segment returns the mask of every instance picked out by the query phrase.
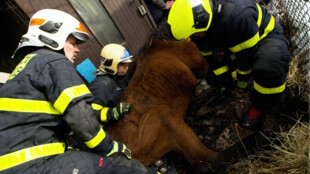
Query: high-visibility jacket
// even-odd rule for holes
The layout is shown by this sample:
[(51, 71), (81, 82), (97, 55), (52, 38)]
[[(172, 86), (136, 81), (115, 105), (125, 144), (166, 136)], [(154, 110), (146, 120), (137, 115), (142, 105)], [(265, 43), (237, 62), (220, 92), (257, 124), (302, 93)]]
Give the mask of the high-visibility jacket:
[[(207, 57), (212, 56), (216, 65), (220, 53), (226, 54), (226, 58), (231, 59), (227, 62), (233, 61), (235, 66), (230, 66), (229, 63), (223, 63), (222, 58), (216, 66), (216, 68), (213, 67), (213, 73), (218, 76), (228, 73), (232, 73), (232, 76), (242, 81), (247, 81), (252, 74), (253, 58), (256, 52), (256, 48), (263, 39), (271, 38), (280, 39), (288, 45), (288, 42), (283, 35), (283, 30), (279, 23), (277, 23), (272, 15), (263, 7), (251, 0), (213, 0), (214, 6), (214, 17), (211, 25), (209, 29), (206, 33), (205, 39), (201, 39), (193, 38), (193, 40), (197, 45), (203, 55)], [(278, 86), (266, 87), (264, 85), (256, 83), (254, 78), (254, 89), (258, 92), (271, 94), (284, 92), (285, 83)], [(287, 56), (288, 52), (284, 54)]]
[[(58, 154), (64, 153), (66, 149), (65, 138), (70, 129), (85, 142), (86, 145), (93, 151), (101, 155), (104, 155), (110, 152), (113, 146), (113, 142), (109, 136), (103, 130), (98, 121), (90, 104), (93, 97), (90, 92), (77, 73), (74, 66), (64, 55), (44, 49), (43, 48), (26, 55), (12, 73), (5, 85), (0, 90), (0, 172), (36, 159), (36, 161)], [(32, 162), (26, 164), (34, 165)]]

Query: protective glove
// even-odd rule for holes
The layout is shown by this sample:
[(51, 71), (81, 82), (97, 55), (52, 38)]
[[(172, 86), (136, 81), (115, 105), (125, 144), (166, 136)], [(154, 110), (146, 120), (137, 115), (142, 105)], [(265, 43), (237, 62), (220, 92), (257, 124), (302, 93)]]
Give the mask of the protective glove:
[(113, 118), (116, 120), (118, 120), (120, 115), (122, 115), (126, 113), (129, 113), (132, 109), (132, 104), (131, 104), (127, 102), (120, 102), (116, 107), (112, 108)]
[(105, 156), (113, 157), (121, 155), (124, 155), (127, 159), (131, 159), (131, 152), (126, 146), (126, 145), (122, 143), (117, 141), (113, 141), (113, 146), (112, 150)]
[(247, 81), (239, 81), (238, 79), (237, 86), (238, 88), (245, 89), (247, 87), (248, 83)]

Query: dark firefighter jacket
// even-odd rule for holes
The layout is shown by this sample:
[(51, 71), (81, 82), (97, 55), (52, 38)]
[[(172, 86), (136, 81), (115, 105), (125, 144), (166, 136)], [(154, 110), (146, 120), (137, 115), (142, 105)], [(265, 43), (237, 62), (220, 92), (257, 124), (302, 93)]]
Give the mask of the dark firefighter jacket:
[[(279, 23), (276, 22), (274, 18), (265, 8), (260, 6), (253, 1), (247, 0), (248, 1), (240, 0), (219, 0), (217, 1), (213, 1), (214, 5), (214, 16), (213, 21), (209, 29), (206, 33), (205, 39), (200, 39), (194, 38), (192, 39), (197, 45), (202, 53), (207, 59), (211, 66), (216, 66), (213, 70), (214, 74), (218, 76), (228, 72), (233, 72), (232, 75), (242, 81), (247, 81), (249, 78), (252, 71), (252, 67), (253, 63), (251, 58), (255, 53), (256, 46), (263, 38), (277, 38), (282, 40), (288, 44), (287, 40), (284, 37), (282, 28)], [(276, 93), (283, 89), (284, 83), (281, 87), (276, 89), (278, 91), (272, 91), (269, 93)]]
[(92, 105), (93, 109), (97, 111), (96, 112), (100, 120), (105, 123), (106, 122), (114, 121), (113, 116), (113, 110), (109, 108), (111, 108), (116, 107), (119, 102), (119, 100), (125, 89), (128, 84), (128, 76), (127, 74), (123, 76), (113, 75), (107, 74), (103, 71), (97, 70), (96, 73), (96, 78), (90, 83), (89, 88), (94, 97), (94, 99)]
[(102, 73), (98, 74), (94, 80), (93, 80), (89, 86), (90, 92), (94, 95), (94, 99), (93, 103), (95, 103), (104, 106), (111, 107), (115, 107), (119, 102), (120, 97), (128, 84), (128, 78), (127, 74), (123, 76), (114, 75), (106, 74), (104, 72), (100, 71)]
[(65, 135), (71, 130), (78, 136), (85, 141), (85, 144), (93, 151), (101, 155), (109, 153), (113, 146), (113, 143), (109, 136), (104, 131), (97, 120), (90, 104), (92, 97), (90, 92), (78, 75), (74, 66), (64, 55), (49, 51), (45, 49), (41, 49), (25, 56), (25, 57), (16, 68), (0, 91), (0, 171), (16, 166), (35, 159), (62, 153), (66, 150), (65, 139)]

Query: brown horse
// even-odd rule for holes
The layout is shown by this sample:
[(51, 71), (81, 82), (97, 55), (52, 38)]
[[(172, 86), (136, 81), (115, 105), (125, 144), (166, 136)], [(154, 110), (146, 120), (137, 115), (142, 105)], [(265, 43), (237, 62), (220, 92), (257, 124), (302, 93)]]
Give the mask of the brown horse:
[(183, 121), (189, 105), (193, 98), (197, 79), (206, 73), (208, 69), (208, 65), (205, 59), (201, 55), (194, 43), (190, 41), (175, 42), (177, 41), (154, 40), (145, 57), (137, 60), (137, 67), (129, 85), (121, 100), (131, 102), (134, 108), (130, 114), (125, 115), (115, 124), (107, 128), (107, 130), (112, 139), (121, 141), (127, 145), (131, 150), (134, 157), (141, 161), (145, 165), (149, 166), (168, 152), (175, 151), (181, 154), (193, 165), (199, 165), (209, 161), (214, 161), (218, 159), (218, 153), (212, 151), (203, 145), (190, 127)]
[(207, 164), (211, 162), (214, 163), (226, 161), (230, 158), (231, 152), (237, 154), (236, 148), (234, 147), (224, 152), (215, 152), (207, 148), (199, 139), (192, 129), (183, 121), (189, 105), (193, 98), (197, 79), (206, 73), (208, 69), (208, 65), (206, 61), (202, 56), (193, 42), (189, 41), (182, 41), (182, 42), (162, 40), (154, 40), (145, 57), (137, 59), (137, 65), (136, 70), (127, 89), (122, 97), (121, 101), (127, 101), (133, 104), (133, 111), (125, 115), (115, 124), (106, 128), (112, 139), (122, 141), (131, 150), (133, 157), (141, 161), (144, 165), (149, 166), (166, 154), (170, 152), (177, 152), (184, 156), (191, 165), (196, 169), (201, 172), (208, 170)]

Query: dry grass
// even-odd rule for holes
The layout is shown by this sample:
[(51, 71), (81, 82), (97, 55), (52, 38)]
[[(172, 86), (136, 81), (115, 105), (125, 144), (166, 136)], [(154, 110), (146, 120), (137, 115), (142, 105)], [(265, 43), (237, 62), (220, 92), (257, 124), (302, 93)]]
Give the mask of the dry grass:
[[(308, 104), (308, 106), (309, 106), (310, 100), (309, 94), (310, 94), (309, 82), (310, 78), (308, 72), (307, 64), (309, 60), (306, 60), (305, 55), (307, 55), (306, 51), (305, 53), (300, 56), (295, 56), (292, 60), (291, 59), (289, 72), (286, 81), (286, 85), (290, 93), (290, 96), (293, 97), (297, 98), (301, 101)], [(309, 111), (309, 108), (308, 107), (308, 111)]]
[[(232, 173), (251, 173), (278, 174), (310, 174), (310, 124), (299, 120), (287, 131), (281, 131), (276, 133), (276, 138), (267, 138), (271, 141), (270, 150), (264, 150), (262, 149), (252, 155), (248, 155), (247, 159), (242, 159), (237, 163), (230, 167)], [(309, 116), (309, 79), (308, 70), (306, 69), (307, 63), (304, 56), (295, 56), (291, 61), (288, 76), (286, 80), (286, 85), (291, 97), (297, 98), (308, 105), (308, 110), (305, 114), (297, 113), (295, 118), (301, 118), (305, 116)]]
[(287, 132), (283, 132), (277, 133), (276, 138), (270, 138), (272, 150), (265, 150), (256, 152), (254, 155), (249, 155), (247, 159), (244, 159), (237, 163), (232, 166), (231, 173), (249, 173), (280, 174), (288, 174), (286, 173), (295, 174), (309, 174), (310, 166), (310, 158), (309, 154), (310, 140), (310, 127), (309, 123), (297, 121), (297, 123)]

